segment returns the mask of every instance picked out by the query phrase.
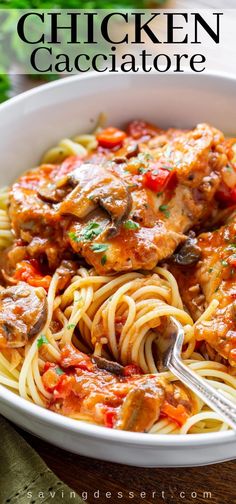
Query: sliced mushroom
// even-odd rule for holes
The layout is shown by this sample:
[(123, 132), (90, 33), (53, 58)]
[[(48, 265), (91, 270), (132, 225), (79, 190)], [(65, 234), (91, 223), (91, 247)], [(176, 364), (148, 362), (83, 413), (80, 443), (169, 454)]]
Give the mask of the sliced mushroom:
[(117, 423), (116, 428), (129, 431), (142, 432), (148, 431), (159, 418), (161, 406), (164, 399), (164, 390), (161, 385), (158, 385), (155, 381), (147, 380), (147, 382), (139, 386), (139, 388), (135, 388), (129, 392), (122, 406), (119, 419)]
[(74, 275), (75, 275), (78, 269), (79, 264), (75, 261), (69, 260), (63, 260), (60, 265), (57, 269), (57, 274), (59, 275), (58, 290), (62, 290), (66, 288), (69, 283)]
[(116, 362), (110, 361), (104, 358), (97, 356), (94, 355), (92, 358), (92, 361), (96, 364), (99, 369), (105, 370), (111, 373), (119, 376), (123, 376), (124, 374), (124, 367), (118, 363)]
[(9, 287), (0, 291), (0, 347), (18, 348), (23, 346), (27, 343), (28, 339), (36, 335), (43, 327), (46, 321), (47, 315), (47, 301), (44, 289), (31, 287), (26, 282), (19, 282), (17, 285)]
[(191, 237), (186, 240), (186, 242), (181, 247), (175, 254), (173, 254), (172, 258), (175, 263), (182, 266), (188, 266), (196, 264), (199, 260), (201, 256), (201, 250), (199, 246), (197, 244), (197, 239)]
[(38, 197), (44, 202), (53, 204), (60, 203), (65, 198), (69, 191), (71, 191), (71, 187), (67, 184), (63, 185), (65, 186), (58, 187), (56, 183), (46, 183), (40, 187), (37, 192)]
[(59, 210), (61, 214), (70, 214), (80, 219), (84, 218), (95, 209), (98, 204), (101, 207), (110, 215), (112, 222), (112, 226), (109, 231), (109, 234), (115, 235), (121, 222), (126, 219), (131, 207), (131, 197), (128, 188), (124, 182), (103, 166), (89, 163), (85, 163), (68, 175), (71, 184), (76, 186), (61, 204)]

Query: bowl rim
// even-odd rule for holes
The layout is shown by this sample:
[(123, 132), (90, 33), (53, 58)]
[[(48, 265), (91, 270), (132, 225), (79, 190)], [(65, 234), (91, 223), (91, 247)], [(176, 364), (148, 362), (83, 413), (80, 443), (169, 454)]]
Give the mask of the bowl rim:
[(236, 441), (236, 433), (232, 430), (214, 432), (210, 433), (194, 434), (160, 434), (140, 433), (111, 429), (92, 423), (88, 423), (84, 421), (71, 418), (58, 414), (21, 397), (4, 386), (0, 384), (0, 411), (2, 403), (9, 407), (14, 406), (14, 410), (37, 420), (42, 424), (48, 425), (51, 427), (57, 427), (65, 431), (70, 432), (92, 438), (98, 438), (107, 441), (132, 445), (150, 446), (154, 447), (161, 446), (196, 446), (217, 445)]
[(224, 71), (220, 72), (216, 70), (205, 70), (204, 73), (193, 73), (191, 70), (187, 69), (182, 73), (180, 74), (173, 71), (158, 74), (155, 70), (151, 70), (148, 74), (139, 68), (139, 72), (135, 73), (123, 73), (119, 67), (114, 75), (112, 72), (99, 73), (95, 71), (91, 71), (86, 74), (66, 76), (66, 78), (61, 78), (57, 80), (41, 84), (35, 87), (10, 98), (4, 102), (0, 104), (0, 113), (34, 95), (47, 93), (49, 91), (54, 88), (57, 89), (72, 84), (77, 81), (84, 81), (97, 78), (102, 79), (115, 79), (113, 78), (135, 79), (142, 77), (155, 76), (160, 79), (170, 77), (178, 79), (181, 75), (181, 80), (188, 77), (196, 79), (212, 78), (215, 79), (231, 81), (236, 83), (236, 75)]
[[(70, 418), (51, 411), (21, 397), (14, 392), (3, 385), (0, 385), (0, 410), (2, 404), (9, 408), (13, 407), (22, 414), (33, 418), (43, 424), (58, 428), (66, 431), (92, 438), (98, 438), (107, 441), (111, 441), (117, 444), (122, 442), (127, 445), (138, 445), (151, 447), (164, 446), (168, 447), (177, 446), (187, 447), (198, 446), (217, 445), (236, 441), (236, 434), (233, 430), (221, 431), (210, 433), (180, 435), (182, 434), (158, 434), (138, 433), (127, 431), (121, 431)], [(70, 76), (64, 79), (47, 83), (26, 91), (8, 100), (0, 105), (0, 114), (32, 97), (46, 93), (52, 89), (63, 88), (73, 83), (97, 78), (110, 79), (114, 79), (114, 74), (110, 73), (99, 74), (95, 72), (90, 72), (87, 74)], [(198, 75), (201, 79), (207, 78), (236, 83), (236, 76), (226, 72), (207, 71), (203, 74), (194, 74), (190, 71), (186, 70), (181, 76), (182, 79), (191, 76), (195, 79)], [(115, 75), (130, 80), (128, 79), (138, 78), (147, 74), (141, 70), (136, 74), (125, 74), (119, 70)], [(166, 74), (158, 74), (152, 70), (148, 75), (159, 77), (179, 77), (179, 75), (173, 72)]]

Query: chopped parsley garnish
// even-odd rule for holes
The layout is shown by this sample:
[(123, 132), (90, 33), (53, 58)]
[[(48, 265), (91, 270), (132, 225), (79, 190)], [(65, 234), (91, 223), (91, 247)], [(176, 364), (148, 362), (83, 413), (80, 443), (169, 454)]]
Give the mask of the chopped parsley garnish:
[(157, 197), (160, 197), (163, 193), (163, 191), (161, 191), (157, 193)]
[(96, 253), (104, 252), (108, 249), (108, 245), (107, 244), (97, 243), (96, 243), (91, 246), (92, 251), (94, 251)]
[(91, 223), (87, 226), (85, 228), (81, 234), (81, 240), (92, 240), (102, 232), (102, 229), (100, 225), (96, 222), (89, 222)]
[(140, 167), (138, 170), (139, 173), (142, 174), (146, 173), (149, 169), (149, 168)]
[(72, 323), (67, 325), (67, 329), (69, 330), (76, 327), (76, 324)]
[(101, 259), (101, 264), (104, 266), (106, 264), (107, 260), (107, 256), (105, 255), (103, 255)]
[(208, 272), (211, 273), (213, 272), (213, 268), (212, 267), (208, 269)]
[(228, 262), (225, 260), (221, 260), (221, 264), (225, 267), (228, 266)]
[(60, 376), (65, 374), (65, 373), (60, 367), (56, 367), (55, 370), (56, 374)]
[(140, 228), (140, 225), (132, 220), (128, 220), (124, 222), (124, 227), (129, 230), (136, 230)]
[(41, 335), (37, 341), (37, 346), (39, 350), (41, 348), (43, 344), (48, 344), (49, 342), (45, 335)]
[(170, 212), (168, 208), (168, 206), (163, 204), (163, 205), (160, 206), (159, 209), (165, 216), (165, 217), (169, 218), (170, 216)]
[(140, 153), (140, 157), (142, 155), (145, 160), (147, 160), (147, 161), (152, 159), (152, 158), (151, 154), (147, 152), (142, 152), (144, 153)]
[(227, 164), (226, 169), (228, 172), (233, 172), (233, 168), (229, 165), (228, 166)]
[(97, 236), (102, 232), (102, 229), (100, 225), (96, 222), (90, 222), (84, 229), (80, 234), (79, 236), (72, 232), (69, 233), (69, 237), (74, 241), (76, 242), (85, 241), (89, 241), (93, 239)]
[(75, 232), (69, 232), (68, 234), (71, 240), (75, 242), (79, 242), (80, 240), (78, 236), (77, 236)]

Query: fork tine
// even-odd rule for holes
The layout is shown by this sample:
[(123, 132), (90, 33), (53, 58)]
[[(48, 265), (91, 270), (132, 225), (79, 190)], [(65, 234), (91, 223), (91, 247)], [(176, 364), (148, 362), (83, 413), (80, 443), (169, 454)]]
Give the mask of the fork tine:
[(157, 343), (159, 356), (158, 370), (161, 371), (169, 370), (183, 383), (188, 387), (209, 406), (212, 410), (217, 412), (235, 431), (236, 429), (236, 405), (222, 394), (211, 386), (208, 381), (200, 376), (182, 361), (181, 352), (184, 339), (184, 331), (182, 326), (177, 320), (172, 317), (170, 317), (166, 330), (163, 334), (159, 336)]
[(157, 338), (158, 358), (157, 367), (159, 372), (168, 371), (169, 362), (171, 358), (173, 353), (180, 356), (182, 348), (184, 337), (184, 332), (181, 324), (176, 321), (173, 317), (169, 317), (167, 326), (164, 333), (160, 335), (158, 339)]

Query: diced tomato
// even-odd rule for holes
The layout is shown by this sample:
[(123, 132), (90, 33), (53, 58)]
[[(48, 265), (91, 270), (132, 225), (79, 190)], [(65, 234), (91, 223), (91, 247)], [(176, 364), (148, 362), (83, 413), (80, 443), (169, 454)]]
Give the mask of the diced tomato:
[(226, 184), (222, 183), (219, 190), (216, 193), (216, 199), (225, 206), (227, 207), (236, 204), (236, 188), (230, 189)]
[(105, 426), (109, 428), (113, 428), (117, 419), (117, 415), (114, 409), (108, 409), (104, 414), (104, 422)]
[(69, 344), (67, 345), (66, 345), (62, 348), (61, 357), (60, 363), (63, 368), (72, 367), (77, 367), (83, 370), (92, 371), (90, 370), (94, 369), (94, 365), (92, 362), (90, 357), (82, 352), (81, 352), (71, 345)]
[(56, 373), (55, 368), (50, 367), (42, 376), (42, 380), (43, 384), (46, 389), (47, 390), (51, 392), (56, 388), (61, 377)]
[(124, 376), (128, 376), (137, 375), (143, 374), (143, 373), (142, 369), (138, 366), (134, 364), (131, 364), (124, 367)]
[(179, 425), (181, 426), (186, 422), (189, 417), (189, 416), (185, 408), (182, 404), (177, 404), (179, 405), (175, 406), (172, 405), (166, 401), (165, 400), (164, 404), (161, 409), (161, 413), (165, 415), (175, 422)]
[(143, 184), (148, 188), (157, 193), (162, 191), (166, 188), (173, 189), (177, 182), (176, 174), (174, 170), (172, 170), (163, 167), (157, 164), (152, 164), (147, 172), (143, 176)]
[(153, 137), (161, 133), (161, 130), (153, 125), (143, 121), (135, 120), (128, 125), (127, 131), (128, 135), (135, 139), (139, 139), (143, 137)]
[(106, 148), (111, 149), (122, 144), (126, 137), (127, 136), (125, 132), (116, 128), (112, 127), (109, 127), (98, 133), (96, 137), (98, 142), (100, 146)]
[(76, 381), (74, 376), (68, 376), (67, 374), (63, 374), (65, 375), (60, 376), (56, 387), (54, 390), (54, 398), (56, 399), (61, 398), (65, 399), (66, 397), (70, 396)]
[(37, 261), (33, 260), (25, 260), (18, 263), (17, 266), (14, 276), (15, 279), (27, 282), (30, 285), (36, 287), (42, 287), (48, 290), (51, 280), (51, 276), (49, 275), (45, 275), (47, 276), (42, 275), (35, 265)]

